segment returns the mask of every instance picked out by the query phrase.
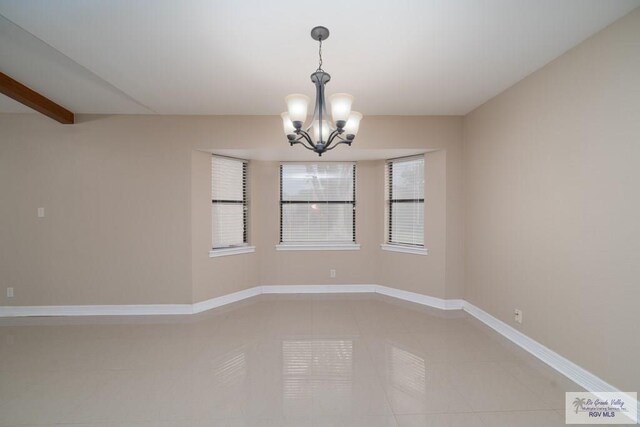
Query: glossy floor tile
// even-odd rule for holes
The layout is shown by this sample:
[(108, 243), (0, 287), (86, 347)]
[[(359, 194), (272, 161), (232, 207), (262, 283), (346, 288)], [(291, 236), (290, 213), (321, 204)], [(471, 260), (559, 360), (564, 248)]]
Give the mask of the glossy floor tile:
[(265, 295), (196, 316), (48, 318), (0, 319), (0, 426), (368, 426), (563, 426), (564, 391), (581, 391), (579, 387), (461, 311), (439, 311), (377, 295)]

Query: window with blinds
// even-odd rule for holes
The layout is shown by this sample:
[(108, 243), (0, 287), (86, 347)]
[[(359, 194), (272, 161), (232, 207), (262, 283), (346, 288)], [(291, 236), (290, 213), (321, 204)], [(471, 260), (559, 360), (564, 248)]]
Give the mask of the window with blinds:
[(289, 163), (280, 164), (280, 243), (320, 244), (333, 243), (355, 243), (355, 191), (356, 163), (323, 163), (314, 164), (308, 163), (293, 164)]
[(217, 156), (212, 156), (212, 249), (219, 249), (247, 245), (248, 206), (247, 193), (247, 172), (248, 162), (244, 160)]
[(392, 244), (424, 247), (424, 156), (387, 160), (386, 167), (387, 233), (387, 243)]

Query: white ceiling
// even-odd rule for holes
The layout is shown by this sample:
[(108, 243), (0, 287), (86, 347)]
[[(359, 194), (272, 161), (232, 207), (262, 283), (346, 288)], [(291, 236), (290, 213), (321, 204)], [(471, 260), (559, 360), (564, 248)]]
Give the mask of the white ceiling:
[[(308, 76), (317, 66), (317, 44), (308, 35), (314, 25), (326, 25), (332, 33), (324, 45), (324, 69), (332, 75), (327, 92), (351, 92), (356, 98), (353, 108), (367, 115), (456, 115), (465, 114), (636, 7), (640, 5), (640, 0), (405, 0), (401, 1), (331, 0), (316, 2), (273, 0), (107, 0), (0, 0), (0, 70), (77, 113), (166, 114), (277, 114), (285, 109), (283, 97), (292, 92), (314, 93)], [(0, 98), (0, 111), (14, 111), (16, 106)]]

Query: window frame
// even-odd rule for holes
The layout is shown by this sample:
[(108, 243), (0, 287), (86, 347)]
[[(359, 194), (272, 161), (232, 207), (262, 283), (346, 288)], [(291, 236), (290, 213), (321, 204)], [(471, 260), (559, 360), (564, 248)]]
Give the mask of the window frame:
[[(241, 243), (224, 246), (215, 247), (212, 239), (209, 257), (240, 254), (255, 251), (255, 246), (249, 246), (249, 207), (248, 186), (249, 160), (216, 154), (212, 154), (212, 179), (213, 177), (213, 162), (215, 157), (236, 161), (242, 163), (242, 199), (214, 199), (212, 194), (213, 190), (210, 194), (211, 198), (211, 210), (216, 204), (221, 205), (236, 205), (241, 204), (243, 209), (243, 216), (242, 220), (243, 226), (243, 238)], [(213, 229), (212, 231), (212, 238), (213, 240)]]
[[(357, 162), (295, 162), (281, 162), (279, 166), (279, 239), (275, 249), (279, 251), (302, 250), (359, 250), (360, 246), (356, 241), (356, 235), (357, 223), (356, 219), (357, 193)], [(302, 241), (298, 242), (283, 242), (283, 206), (287, 204), (350, 204), (352, 207), (352, 226), (351, 241), (347, 242), (342, 241), (306, 242)], [(288, 164), (292, 165), (327, 164), (325, 163), (342, 164), (348, 164), (352, 166), (352, 195), (351, 200), (331, 201), (321, 201), (317, 200), (305, 201), (299, 201), (283, 200), (283, 167)]]
[(395, 204), (404, 203), (409, 203), (422, 204), (423, 214), (423, 234), (424, 232), (424, 216), (425, 202), (424, 193), (422, 198), (409, 199), (405, 198), (401, 199), (393, 199), (393, 167), (394, 163), (422, 159), (424, 168), (426, 165), (426, 159), (424, 154), (388, 159), (385, 162), (385, 209), (386, 219), (385, 224), (386, 228), (385, 237), (385, 243), (381, 244), (381, 249), (394, 252), (402, 252), (423, 255), (428, 254), (423, 237), (423, 244), (393, 241), (393, 208)]

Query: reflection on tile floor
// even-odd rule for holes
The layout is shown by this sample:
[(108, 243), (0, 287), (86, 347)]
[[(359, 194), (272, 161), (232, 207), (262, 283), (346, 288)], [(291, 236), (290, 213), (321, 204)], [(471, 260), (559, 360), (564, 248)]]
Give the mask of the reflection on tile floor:
[(563, 426), (564, 392), (582, 389), (461, 311), (439, 311), (373, 294), (354, 295), (266, 295), (195, 316), (0, 319), (0, 426), (50, 425), (89, 426), (443, 426)]

